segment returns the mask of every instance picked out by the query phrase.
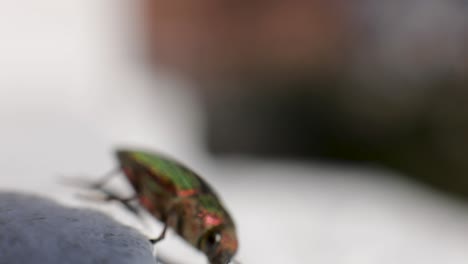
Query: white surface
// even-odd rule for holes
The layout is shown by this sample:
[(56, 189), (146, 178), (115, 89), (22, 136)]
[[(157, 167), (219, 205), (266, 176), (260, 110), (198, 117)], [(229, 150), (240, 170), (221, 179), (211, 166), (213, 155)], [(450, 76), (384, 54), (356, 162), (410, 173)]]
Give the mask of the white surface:
[[(113, 15), (118, 2), (86, 0), (0, 0), (0, 134), (0, 185), (2, 189), (22, 190), (45, 195), (66, 203), (89, 207), (98, 207), (121, 221), (141, 229), (149, 236), (158, 232), (161, 225), (153, 225), (154, 231), (146, 228), (116, 205), (98, 205), (80, 201), (74, 196), (78, 191), (58, 184), (58, 175), (79, 176), (83, 173), (95, 178), (115, 166), (110, 151), (117, 145), (135, 145), (167, 152), (195, 168), (211, 182), (225, 200), (238, 224), (241, 247), (239, 258), (243, 263), (259, 263), (406, 264), (423, 263), (428, 264), (465, 263), (468, 258), (468, 215), (466, 207), (459, 206), (380, 171), (275, 162), (243, 161), (214, 162), (201, 149), (202, 118), (197, 105), (182, 83), (159, 77), (152, 78), (126, 61), (125, 43), (118, 42), (118, 25)], [(158, 250), (182, 263), (204, 263), (204, 258), (192, 250), (170, 233), (169, 238), (158, 246)]]

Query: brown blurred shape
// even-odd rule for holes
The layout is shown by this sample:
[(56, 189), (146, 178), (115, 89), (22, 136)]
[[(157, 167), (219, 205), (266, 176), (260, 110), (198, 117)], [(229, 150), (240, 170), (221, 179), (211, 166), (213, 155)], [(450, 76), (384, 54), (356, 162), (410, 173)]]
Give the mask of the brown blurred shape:
[(453, 0), (360, 0), (348, 1), (302, 0), (280, 1), (276, 0), (234, 1), (218, 0), (178, 1), (142, 0), (147, 34), (147, 49), (153, 62), (196, 81), (195, 87), (203, 100), (208, 118), (207, 143), (214, 154), (252, 154), (264, 157), (312, 158), (351, 161), (377, 162), (402, 171), (410, 176), (442, 189), (468, 196), (468, 2)]
[(315, 0), (269, 1), (262, 0), (244, 1), (211, 0), (191, 1), (177, 1), (143, 0), (149, 49), (152, 53), (155, 62), (198, 80), (209, 81), (231, 77), (238, 77), (272, 71), (283, 72), (296, 72), (311, 67), (322, 70), (330, 70), (343, 61), (343, 57), (349, 49), (348, 18), (344, 8), (336, 1)]

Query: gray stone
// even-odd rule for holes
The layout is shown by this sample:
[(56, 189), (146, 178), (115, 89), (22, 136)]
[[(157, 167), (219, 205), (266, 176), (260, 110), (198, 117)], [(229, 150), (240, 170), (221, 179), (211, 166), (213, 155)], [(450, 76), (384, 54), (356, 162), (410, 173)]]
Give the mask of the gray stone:
[(147, 238), (135, 230), (122, 224), (99, 212), (85, 209), (68, 208), (47, 199), (35, 196), (15, 193), (0, 193), (0, 264), (35, 264), (39, 263), (56, 264), (134, 264), (152, 264), (156, 263), (153, 253), (153, 249)]

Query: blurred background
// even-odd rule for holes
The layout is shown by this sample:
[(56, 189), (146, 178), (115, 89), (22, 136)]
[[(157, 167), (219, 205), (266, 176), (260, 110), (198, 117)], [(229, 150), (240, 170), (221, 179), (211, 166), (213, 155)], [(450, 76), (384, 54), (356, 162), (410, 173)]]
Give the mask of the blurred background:
[[(100, 207), (124, 222), (138, 227), (147, 234), (152, 232), (116, 206), (103, 206), (77, 201), (76, 191), (59, 185), (57, 175), (83, 175), (96, 179), (115, 165), (111, 151), (118, 146), (141, 147), (165, 152), (180, 159), (200, 173), (217, 189), (237, 222), (241, 241), (239, 259), (244, 263), (465, 263), (468, 256), (468, 175), (468, 2), (457, 0), (354, 0), (226, 1), (222, 0), (178, 1), (146, 0), (131, 1), (115, 0), (0, 0), (0, 187), (4, 189), (39, 193), (73, 205)], [(158, 251), (182, 263), (204, 263), (203, 257), (172, 236), (158, 247)], [(152, 222), (157, 233), (161, 226)]]

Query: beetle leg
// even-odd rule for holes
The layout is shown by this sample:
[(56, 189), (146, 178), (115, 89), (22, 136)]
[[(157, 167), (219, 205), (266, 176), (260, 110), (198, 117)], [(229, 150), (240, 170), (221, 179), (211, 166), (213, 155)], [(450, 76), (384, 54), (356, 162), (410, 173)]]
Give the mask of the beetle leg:
[(111, 171), (107, 173), (99, 180), (91, 185), (92, 188), (96, 189), (100, 189), (108, 182), (119, 173), (120, 169), (118, 168), (116, 168)]
[(137, 195), (130, 196), (132, 197), (124, 198), (120, 197), (114, 193), (110, 191), (100, 188), (99, 191), (100, 191), (105, 195), (102, 200), (105, 201), (116, 201), (123, 205), (126, 209), (136, 215), (139, 215), (139, 211), (137, 206), (133, 205), (132, 202), (138, 199)]
[(113, 199), (116, 201), (120, 202), (126, 209), (132, 213), (137, 216), (140, 216), (140, 212), (138, 207), (134, 205), (133, 206), (130, 202), (134, 200), (135, 199), (128, 200), (122, 199), (124, 200), (117, 200)]
[(105, 195), (106, 195), (103, 200), (108, 201), (117, 201), (124, 204), (131, 203), (129, 202), (136, 201), (138, 198), (138, 196), (134, 195), (130, 197), (126, 198), (122, 198), (118, 196), (113, 193), (105, 191)]
[(157, 238), (153, 239), (148, 240), (153, 244), (153, 245), (159, 242), (164, 239), (168, 228), (168, 224), (166, 223), (165, 222), (164, 228), (162, 232)]
[(138, 206), (137, 206), (131, 203), (134, 201), (138, 199), (137, 195), (133, 195), (133, 196), (127, 198), (123, 198), (113, 192), (100, 187), (101, 188), (96, 188), (97, 191), (101, 192), (102, 196), (96, 197), (98, 196), (87, 196), (79, 195), (83, 198), (90, 200), (105, 202), (110, 201), (116, 201), (123, 205), (126, 209), (137, 216), (140, 216), (140, 212)]
[(164, 239), (168, 228), (172, 220), (173, 221), (177, 221), (177, 212), (175, 206), (171, 206), (171, 209), (169, 209), (169, 213), (166, 215), (169, 216), (165, 219), (164, 223), (164, 227), (163, 230), (159, 236), (157, 238), (148, 240), (154, 245)]

